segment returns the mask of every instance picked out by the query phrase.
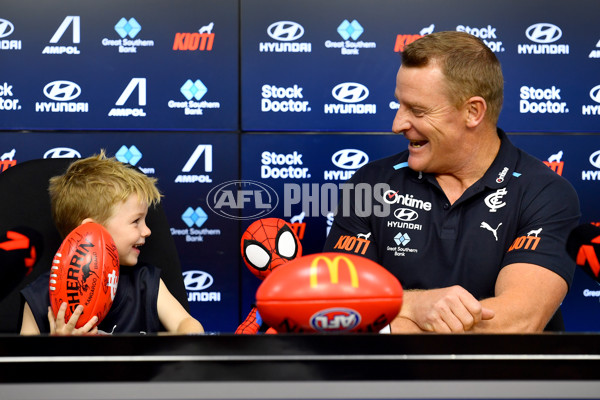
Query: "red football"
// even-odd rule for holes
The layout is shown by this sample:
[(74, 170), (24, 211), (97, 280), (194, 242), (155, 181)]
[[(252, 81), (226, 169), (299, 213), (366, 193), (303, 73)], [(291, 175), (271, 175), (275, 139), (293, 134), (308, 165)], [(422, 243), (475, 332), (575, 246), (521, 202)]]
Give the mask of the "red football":
[(111, 236), (105, 228), (99, 224), (91, 222), (80, 225), (65, 238), (53, 259), (49, 284), (50, 304), (56, 317), (60, 305), (66, 301), (68, 305), (65, 316), (65, 322), (69, 320), (76, 307), (80, 304), (84, 306), (84, 310), (76, 325), (77, 328), (81, 327), (95, 315), (98, 316), (98, 324), (102, 321), (110, 309), (116, 293), (119, 275), (119, 258), (116, 246)]
[(402, 303), (402, 287), (397, 278), (380, 265), (364, 257), (342, 253), (319, 253), (298, 258), (273, 271), (262, 283), (256, 292), (256, 305), (263, 320), (278, 332), (377, 332), (390, 323), (399, 313)]

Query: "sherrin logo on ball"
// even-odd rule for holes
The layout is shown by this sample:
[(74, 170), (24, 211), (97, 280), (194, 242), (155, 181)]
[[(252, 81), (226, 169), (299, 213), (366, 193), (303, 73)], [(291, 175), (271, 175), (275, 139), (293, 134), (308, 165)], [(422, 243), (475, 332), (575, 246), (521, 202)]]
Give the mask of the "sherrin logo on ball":
[(399, 313), (402, 303), (402, 286), (395, 276), (374, 261), (354, 254), (338, 253), (318, 253), (297, 258), (275, 269), (265, 279), (256, 292), (256, 306), (264, 322), (279, 332), (319, 332), (323, 333), (360, 332), (378, 332), (392, 321)]
[(55, 255), (52, 263), (49, 284), (50, 303), (55, 316), (62, 303), (66, 302), (68, 306), (64, 316), (67, 323), (78, 305), (82, 305), (84, 309), (75, 327), (80, 328), (94, 316), (98, 316), (98, 324), (103, 320), (112, 305), (117, 289), (120, 268), (118, 252), (115, 243), (106, 229), (99, 224), (91, 222), (80, 225), (65, 238)]

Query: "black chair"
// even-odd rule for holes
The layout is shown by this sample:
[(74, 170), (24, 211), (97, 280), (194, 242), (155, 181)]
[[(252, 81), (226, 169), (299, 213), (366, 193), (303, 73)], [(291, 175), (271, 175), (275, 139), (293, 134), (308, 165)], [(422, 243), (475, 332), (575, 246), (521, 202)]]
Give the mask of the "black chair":
[[(22, 313), (22, 305), (19, 291), (30, 282), (49, 269), (52, 259), (62, 240), (52, 221), (48, 189), (49, 179), (64, 172), (73, 159), (38, 159), (20, 163), (0, 173), (0, 233), (16, 227), (30, 228), (40, 233), (43, 239), (42, 251), (31, 273), (0, 301), (0, 333), (19, 333)], [(153, 234), (147, 239), (140, 255), (140, 260), (156, 265), (162, 270), (161, 277), (171, 292), (189, 312), (189, 307), (183, 281), (181, 267), (175, 244), (170, 232), (170, 227), (161, 204), (150, 208), (146, 221)]]

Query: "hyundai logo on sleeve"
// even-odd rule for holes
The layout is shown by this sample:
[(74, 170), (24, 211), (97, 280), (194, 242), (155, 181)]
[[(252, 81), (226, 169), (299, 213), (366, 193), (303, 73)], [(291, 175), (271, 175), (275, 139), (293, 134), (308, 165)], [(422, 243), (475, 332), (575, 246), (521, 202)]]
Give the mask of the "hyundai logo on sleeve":
[(267, 32), (269, 36), (275, 40), (282, 41), (293, 41), (298, 39), (304, 35), (304, 28), (299, 24), (295, 22), (289, 21), (279, 21), (272, 24), (267, 28)]

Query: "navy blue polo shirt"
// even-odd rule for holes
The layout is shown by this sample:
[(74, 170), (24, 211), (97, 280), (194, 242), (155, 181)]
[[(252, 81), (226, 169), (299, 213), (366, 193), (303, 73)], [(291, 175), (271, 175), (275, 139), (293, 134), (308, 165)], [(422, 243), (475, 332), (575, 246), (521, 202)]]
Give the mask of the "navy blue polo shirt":
[(501, 145), (498, 155), (484, 176), (469, 188), (452, 206), (433, 175), (413, 171), (408, 166), (408, 150), (391, 157), (372, 162), (359, 169), (348, 182), (351, 189), (342, 190), (340, 205), (323, 251), (341, 251), (364, 256), (384, 266), (397, 277), (405, 289), (429, 289), (460, 285), (480, 300), (494, 296), (495, 281), (502, 267), (515, 263), (532, 263), (546, 268), (560, 275), (570, 286), (576, 266), (565, 251), (567, 234), (578, 224), (580, 214), (578, 197), (571, 184), (538, 160), (512, 145), (504, 132), (498, 129)]

